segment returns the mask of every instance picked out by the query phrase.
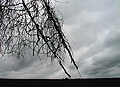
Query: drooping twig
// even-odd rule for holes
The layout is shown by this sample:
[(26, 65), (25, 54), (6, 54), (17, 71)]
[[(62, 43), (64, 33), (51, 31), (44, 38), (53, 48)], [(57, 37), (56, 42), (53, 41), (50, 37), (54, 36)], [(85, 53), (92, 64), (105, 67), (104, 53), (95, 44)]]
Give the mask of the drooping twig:
[(68, 76), (68, 77), (72, 77), (70, 75), (65, 68), (62, 63), (65, 58), (66, 52), (68, 53), (72, 63), (73, 63), (78, 71), (79, 73), (78, 67), (73, 57), (72, 51), (69, 43), (67, 39), (62, 31), (62, 19), (59, 19), (56, 13), (55, 9), (52, 5), (52, 1), (50, 0), (28, 0), (28, 2), (26, 4), (24, 0), (22, 0), (22, 2), (14, 0), (0, 0), (0, 11), (2, 12), (2, 16), (0, 12), (0, 18), (3, 17), (0, 20), (0, 25), (1, 51), (2, 54), (14, 54), (19, 56), (17, 57), (24, 56), (23, 51), (26, 51), (27, 48), (31, 49), (33, 52), (33, 56), (37, 54), (39, 58), (41, 54), (44, 54), (51, 58), (51, 60), (55, 60), (53, 59), (57, 58), (60, 65)]

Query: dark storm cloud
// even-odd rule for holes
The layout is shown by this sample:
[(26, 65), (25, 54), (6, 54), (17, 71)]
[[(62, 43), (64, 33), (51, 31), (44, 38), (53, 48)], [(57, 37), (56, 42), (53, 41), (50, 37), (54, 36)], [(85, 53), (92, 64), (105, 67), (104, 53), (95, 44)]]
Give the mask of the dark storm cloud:
[[(109, 33), (104, 41), (103, 47), (104, 45), (108, 51), (100, 55), (102, 56), (99, 56), (99, 55), (92, 58), (92, 63), (93, 61), (92, 65), (96, 67), (92, 69), (94, 70), (91, 72), (97, 73), (95, 74), (94, 74), (95, 76), (98, 72), (100, 74), (97, 76), (102, 77), (104, 77), (106, 74), (106, 78), (108, 75), (108, 77), (112, 77), (117, 76), (115, 77), (120, 77), (119, 73), (120, 75), (120, 43), (119, 39), (120, 35), (120, 32), (115, 30), (113, 31), (112, 29), (110, 33), (109, 31)], [(107, 72), (108, 73), (103, 73), (103, 72)], [(117, 70), (117, 74), (116, 72)]]
[[(81, 56), (80, 55), (80, 60), (78, 58), (78, 61), (77, 61), (81, 68), (83, 75), (83, 76), (88, 77), (94, 78), (101, 77), (120, 77), (120, 50), (119, 37), (120, 33), (118, 28), (116, 29), (116, 27), (111, 29), (108, 31), (109, 30), (105, 30), (108, 32), (104, 32), (103, 35), (99, 36), (101, 38), (98, 38), (90, 47), (89, 45), (89, 49)], [(82, 62), (78, 62), (80, 61), (84, 61)], [(116, 30), (114, 30), (115, 28)]]
[[(104, 77), (102, 78), (107, 77), (114, 77), (116, 75), (116, 77), (119, 77), (120, 75), (119, 76), (120, 71), (119, 67), (120, 69), (120, 53), (119, 55), (120, 50), (118, 53), (113, 53), (109, 52), (104, 54), (105, 55), (100, 56), (96, 57), (98, 56), (92, 58), (92, 61), (91, 66), (92, 66), (88, 73), (89, 77)], [(117, 71), (118, 74), (116, 74), (116, 71)], [(114, 72), (111, 74), (109, 73)]]
[(120, 49), (120, 39), (119, 41), (120, 35), (120, 29), (114, 29), (116, 30), (112, 30), (110, 33), (109, 35), (108, 33), (108, 37), (105, 42), (105, 46), (110, 48), (113, 47), (111, 48), (118, 50), (116, 49)]

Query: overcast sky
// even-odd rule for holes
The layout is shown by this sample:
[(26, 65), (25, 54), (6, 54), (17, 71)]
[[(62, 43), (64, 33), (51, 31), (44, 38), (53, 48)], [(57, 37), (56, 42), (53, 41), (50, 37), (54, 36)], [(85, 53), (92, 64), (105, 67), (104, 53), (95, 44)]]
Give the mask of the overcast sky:
[[(74, 58), (79, 67), (80, 72), (83, 78), (105, 78), (116, 77), (120, 77), (120, 10), (119, 12), (120, 6), (120, 0), (61, 0), (61, 2), (69, 2), (67, 3), (59, 3), (58, 7), (62, 14), (64, 18), (64, 23), (63, 30), (71, 45), (73, 50), (74, 56)], [(29, 78), (36, 79), (57, 79), (66, 78), (67, 76), (55, 59), (53, 63), (52, 64), (48, 58), (42, 59), (41, 62), (38, 58), (26, 55), (26, 58), (18, 59), (14, 57), (10, 57), (6, 56), (4, 58), (0, 58), (0, 78), (10, 78), (29, 79)], [(73, 78), (77, 78), (78, 74), (73, 64), (70, 63), (70, 59), (66, 58), (64, 64), (66, 68)]]

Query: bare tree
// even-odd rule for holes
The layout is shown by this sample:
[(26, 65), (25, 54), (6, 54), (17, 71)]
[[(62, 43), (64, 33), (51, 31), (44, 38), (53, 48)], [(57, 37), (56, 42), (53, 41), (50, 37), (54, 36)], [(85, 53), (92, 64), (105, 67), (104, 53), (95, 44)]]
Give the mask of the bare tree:
[(63, 62), (65, 58), (66, 53), (68, 54), (71, 60), (71, 61), (75, 66), (78, 71), (78, 67), (74, 61), (72, 51), (70, 45), (61, 28), (63, 24), (63, 20), (62, 18), (58, 18), (55, 8), (53, 4), (53, 0), (0, 0), (0, 45), (1, 53), (2, 55), (7, 54), (19, 55), (18, 56), (18, 58), (22, 56), (24, 57), (24, 55), (22, 52), (26, 47), (32, 50), (33, 54), (33, 56), (36, 55), (40, 58), (40, 54), (44, 54), (51, 58), (51, 61), (57, 58), (58, 61), (60, 65), (66, 74), (71, 78), (71, 76), (67, 71), (63, 65)]

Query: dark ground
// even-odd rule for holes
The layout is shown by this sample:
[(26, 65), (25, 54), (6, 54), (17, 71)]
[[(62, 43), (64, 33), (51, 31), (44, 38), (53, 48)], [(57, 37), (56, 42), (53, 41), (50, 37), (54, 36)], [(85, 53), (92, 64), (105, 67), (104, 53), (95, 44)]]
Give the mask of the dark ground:
[(54, 87), (52, 86), (59, 87), (57, 86), (62, 87), (74, 87), (79, 86), (77, 87), (82, 87), (86, 86), (91, 87), (95, 86), (96, 87), (100, 86), (103, 87), (103, 86), (108, 87), (110, 86), (115, 87), (120, 87), (120, 78), (101, 78), (93, 79), (95, 78), (91, 79), (2, 79), (1, 77), (0, 82), (0, 87), (5, 87), (3, 86), (12, 87), (17, 87), (17, 86), (21, 87), (25, 86), (23, 87), (31, 87), (29, 86), (38, 87), (46, 87), (44, 86), (49, 87), (51, 86)]

